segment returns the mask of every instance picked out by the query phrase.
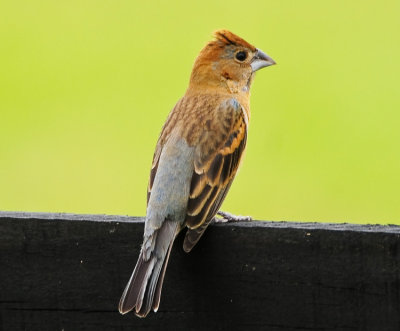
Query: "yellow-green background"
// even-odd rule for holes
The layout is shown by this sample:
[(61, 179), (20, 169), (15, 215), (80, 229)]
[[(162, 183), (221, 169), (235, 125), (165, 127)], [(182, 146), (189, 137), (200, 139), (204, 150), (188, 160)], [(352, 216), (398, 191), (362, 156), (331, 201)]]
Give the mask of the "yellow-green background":
[(169, 111), (185, 91), (194, 59), (214, 30), (227, 27), (275, 58), (279, 65), (259, 71), (252, 88), (252, 114), (246, 158), (223, 207), (232, 212), (269, 220), (326, 221), (364, 223), (400, 223), (400, 1), (351, 0), (209, 1), (97, 1), (3, 1), (0, 8), (0, 210), (10, 210), (144, 215), (147, 180), (153, 151), (161, 127)]

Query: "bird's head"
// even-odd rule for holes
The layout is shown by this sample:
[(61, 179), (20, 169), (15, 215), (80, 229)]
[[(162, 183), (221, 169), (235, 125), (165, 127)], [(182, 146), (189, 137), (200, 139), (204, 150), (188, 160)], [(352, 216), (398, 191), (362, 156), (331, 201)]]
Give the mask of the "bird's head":
[(255, 72), (262, 68), (275, 64), (275, 61), (266, 54), (233, 33), (226, 30), (220, 30), (215, 32), (215, 40), (209, 42), (203, 49), (195, 61), (192, 72), (190, 82), (190, 88), (196, 88), (200, 87), (203, 89), (227, 88), (232, 93), (248, 93)]

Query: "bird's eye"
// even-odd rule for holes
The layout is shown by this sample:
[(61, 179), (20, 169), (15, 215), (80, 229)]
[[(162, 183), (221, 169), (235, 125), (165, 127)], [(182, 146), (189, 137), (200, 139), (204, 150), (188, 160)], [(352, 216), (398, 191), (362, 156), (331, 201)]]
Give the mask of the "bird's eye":
[(240, 52), (236, 53), (235, 58), (236, 56), (236, 59), (242, 62), (243, 61), (247, 58), (247, 52), (243, 51), (238, 51)]

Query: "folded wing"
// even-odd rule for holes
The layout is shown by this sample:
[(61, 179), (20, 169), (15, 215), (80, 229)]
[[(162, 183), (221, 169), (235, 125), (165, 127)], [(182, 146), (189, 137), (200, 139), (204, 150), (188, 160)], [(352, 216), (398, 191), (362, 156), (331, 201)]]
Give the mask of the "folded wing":
[(187, 210), (187, 214), (185, 222), (188, 228), (184, 243), (184, 250), (189, 252), (198, 241), (212, 219), (218, 211), (227, 193), (239, 167), (241, 157), (245, 148), (247, 135), (247, 127), (244, 113), (240, 104), (234, 99), (230, 99), (222, 104), (218, 110), (218, 116), (214, 118), (209, 130), (204, 130), (200, 138), (200, 142), (197, 146), (194, 163), (194, 170), (191, 182), (190, 193)]

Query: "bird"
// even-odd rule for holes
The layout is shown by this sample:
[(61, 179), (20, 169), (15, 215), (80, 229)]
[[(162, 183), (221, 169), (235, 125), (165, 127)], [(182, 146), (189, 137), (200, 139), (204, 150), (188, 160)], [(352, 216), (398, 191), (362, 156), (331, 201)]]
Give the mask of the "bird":
[(147, 206), (143, 242), (137, 263), (122, 295), (118, 307), (120, 314), (125, 314), (133, 310), (138, 317), (146, 317), (152, 308), (155, 313), (159, 307), (163, 281), (174, 240), (180, 231), (187, 228), (183, 245), (184, 252), (190, 252), (199, 240), (217, 213), (229, 220), (237, 220), (234, 215), (218, 211), (237, 173), (246, 144), (248, 127), (250, 118), (250, 89), (256, 70), (276, 64), (272, 58), (229, 30), (219, 30), (214, 33), (214, 39), (207, 43), (195, 60), (186, 92), (169, 114), (160, 134), (154, 153), (147, 190)]

